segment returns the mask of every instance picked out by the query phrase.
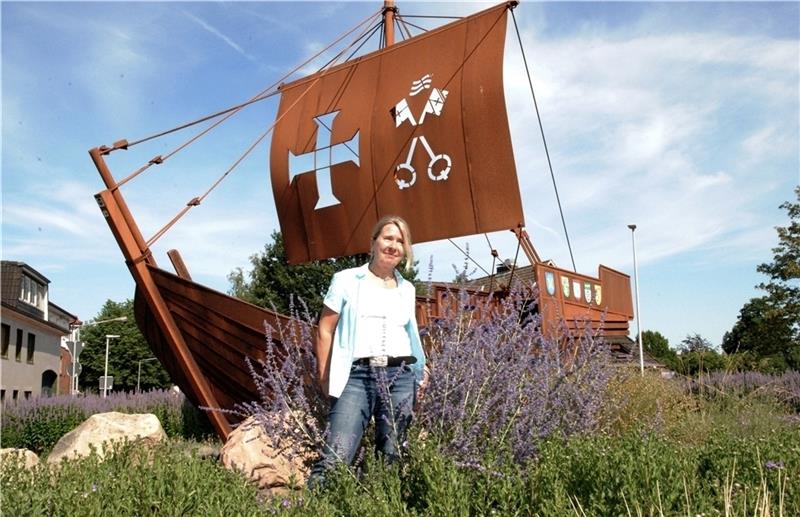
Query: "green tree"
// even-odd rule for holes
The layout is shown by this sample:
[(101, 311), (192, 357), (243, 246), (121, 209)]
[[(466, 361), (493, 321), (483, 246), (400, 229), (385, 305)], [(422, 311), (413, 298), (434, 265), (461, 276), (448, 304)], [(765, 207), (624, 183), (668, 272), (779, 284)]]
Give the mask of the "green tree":
[(642, 341), (643, 347), (648, 354), (655, 358), (663, 357), (675, 352), (670, 349), (668, 340), (660, 332), (648, 330), (642, 331)]
[(725, 369), (727, 364), (724, 358), (716, 351), (714, 346), (705, 338), (698, 334), (689, 335), (681, 342), (680, 353), (676, 355), (675, 370), (679, 373), (685, 375), (695, 375), (699, 373)]
[(797, 203), (786, 202), (779, 207), (787, 210), (790, 221), (789, 226), (776, 228), (779, 240), (778, 246), (772, 249), (774, 257), (772, 262), (759, 265), (756, 270), (769, 276), (769, 281), (760, 283), (757, 287), (765, 291), (766, 296), (751, 299), (741, 310), (735, 326), (723, 338), (722, 348), (727, 353), (748, 352), (753, 354), (761, 360), (766, 360), (765, 367), (770, 370), (781, 370), (787, 368), (800, 369), (800, 185), (795, 188)]
[(657, 331), (646, 330), (642, 332), (642, 342), (645, 352), (655, 359), (667, 366), (668, 368), (675, 369), (677, 358), (677, 352), (670, 347), (667, 338)]
[(714, 351), (713, 345), (705, 338), (696, 333), (688, 336), (681, 342), (681, 347), (680, 349), (682, 353), (695, 352), (703, 352)]
[[(148, 345), (135, 322), (132, 299), (120, 303), (108, 299), (92, 321), (100, 321), (125, 316), (128, 320), (84, 326), (81, 331), (81, 339), (84, 343), (84, 348), (79, 357), (82, 368), (80, 383), (82, 391), (98, 391), (100, 378), (104, 371), (106, 342), (105, 335), (119, 335), (119, 338), (111, 339), (109, 349), (108, 374), (114, 378), (113, 383), (113, 391), (135, 391), (140, 361), (154, 357)], [(141, 363), (141, 389), (166, 388), (170, 386), (170, 378), (159, 362), (150, 360)]]
[(275, 307), (281, 313), (289, 313), (291, 300), (303, 299), (312, 315), (318, 314), (321, 310), (324, 295), (335, 272), (367, 263), (368, 255), (364, 254), (311, 262), (292, 266), (288, 265), (282, 235), (277, 230), (271, 234), (272, 242), (266, 244), (263, 253), (252, 255), (250, 259), (252, 267), (247, 280), (242, 269), (238, 267), (227, 276), (231, 283), (230, 294), (248, 302), (267, 308)]

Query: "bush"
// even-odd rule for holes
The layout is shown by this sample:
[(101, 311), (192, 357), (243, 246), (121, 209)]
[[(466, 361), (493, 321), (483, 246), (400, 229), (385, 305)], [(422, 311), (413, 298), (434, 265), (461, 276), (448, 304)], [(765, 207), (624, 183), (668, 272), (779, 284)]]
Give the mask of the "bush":
[(646, 433), (658, 433), (672, 436), (683, 428), (686, 415), (700, 410), (700, 403), (688, 393), (681, 382), (663, 378), (658, 372), (646, 371), (643, 377), (638, 369), (620, 368), (612, 378), (602, 406), (599, 428), (604, 432), (614, 436), (620, 436), (635, 431)]
[[(418, 411), (419, 424), (441, 448), (445, 455), (463, 463), (510, 461), (522, 463), (535, 457), (540, 441), (552, 436), (569, 436), (594, 430), (597, 426), (599, 411), (611, 372), (604, 348), (588, 329), (576, 339), (550, 338), (542, 333), (539, 315), (527, 313), (529, 300), (537, 295), (530, 289), (521, 289), (511, 293), (497, 304), (480, 307), (472, 306), (464, 292), (452, 295), (460, 297), (454, 309), (429, 330), (430, 345), (429, 360), (431, 367), (430, 382)], [(473, 316), (490, 312), (490, 317)]]
[(93, 516), (118, 515), (122, 516), (155, 515), (254, 515), (260, 512), (256, 489), (245, 482), (242, 477), (219, 467), (216, 463), (185, 452), (178, 442), (172, 440), (156, 446), (152, 453), (131, 444), (117, 445), (113, 454), (100, 461), (96, 455), (81, 459), (63, 462), (57, 468), (43, 463), (28, 472), (18, 462), (3, 460), (0, 470), (3, 515), (70, 515)]
[(3, 406), (1, 438), (3, 447), (26, 448), (38, 454), (49, 451), (62, 436), (75, 428), (93, 414), (115, 411), (126, 413), (153, 413), (158, 417), (167, 435), (171, 437), (200, 438), (210, 436), (213, 431), (206, 415), (192, 405), (183, 394), (165, 390), (155, 390), (138, 394), (116, 393), (104, 398), (96, 395), (40, 397), (8, 403)]

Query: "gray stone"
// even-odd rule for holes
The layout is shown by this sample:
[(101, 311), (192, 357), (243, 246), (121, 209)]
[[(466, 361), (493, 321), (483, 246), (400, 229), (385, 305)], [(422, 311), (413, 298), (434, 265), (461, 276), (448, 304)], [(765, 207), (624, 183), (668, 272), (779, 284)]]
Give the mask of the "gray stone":
[(304, 485), (310, 473), (309, 464), (316, 454), (299, 443), (286, 444), (287, 437), (282, 438), (282, 448), (277, 448), (273, 439), (265, 433), (262, 426), (256, 423), (254, 417), (249, 417), (238, 427), (232, 431), (220, 452), (220, 460), (226, 468), (239, 472), (263, 490), (279, 491), (283, 489), (298, 488)]
[(116, 412), (111, 412), (93, 415), (74, 430), (63, 436), (57, 443), (47, 459), (47, 464), (59, 464), (63, 458), (71, 459), (89, 456), (93, 448), (102, 459), (108, 451), (112, 442), (133, 442), (146, 446), (153, 445), (166, 439), (166, 435), (157, 417), (152, 414), (127, 414)]
[(29, 470), (37, 466), (40, 462), (39, 457), (33, 452), (27, 449), (9, 448), (2, 448), (0, 451), (0, 461), (4, 462), (9, 461), (11, 457), (15, 457), (24, 464), (24, 467)]

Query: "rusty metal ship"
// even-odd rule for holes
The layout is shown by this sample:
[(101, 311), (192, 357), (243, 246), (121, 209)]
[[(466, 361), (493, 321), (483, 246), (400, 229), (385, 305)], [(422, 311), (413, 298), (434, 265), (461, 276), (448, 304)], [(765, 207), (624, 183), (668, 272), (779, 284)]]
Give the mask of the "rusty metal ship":
[[(271, 127), (270, 168), (272, 191), (290, 264), (367, 252), (371, 227), (384, 214), (397, 214), (409, 221), (417, 243), (508, 229), (514, 232), (531, 265), (471, 287), (474, 295), (509, 288), (513, 274), (539, 286), (533, 305), (542, 317), (544, 331), (552, 334), (565, 323), (577, 332), (576, 320), (587, 321), (607, 339), (625, 338), (632, 315), (630, 276), (601, 265), (597, 277), (580, 274), (541, 260), (526, 232), (506, 109), (503, 84), (503, 57), (508, 19), (517, 2), (507, 2), (412, 37), (395, 42), (395, 29), (405, 27), (393, 1), (387, 0), (374, 16), (381, 27), (384, 45), (374, 51), (324, 68), (304, 78), (270, 88), (246, 102), (197, 121), (222, 121), (251, 103), (280, 94), (276, 120)], [(95, 196), (136, 283), (135, 308), (137, 323), (153, 351), (176, 383), (196, 405), (226, 409), (258, 397), (244, 365), (245, 357), (258, 358), (264, 355), (264, 324), (288, 323), (290, 318), (194, 283), (177, 250), (168, 253), (176, 272), (161, 270), (151, 252), (151, 244), (203, 198), (194, 198), (174, 219), (148, 240), (143, 237), (120, 188), (143, 170), (164, 163), (171, 155), (155, 157), (120, 182), (114, 179), (107, 162), (109, 155), (141, 143), (124, 140), (88, 151), (106, 187)], [(447, 304), (447, 284), (436, 284), (432, 297), (417, 300), (421, 326), (440, 315)], [(208, 414), (217, 432), (224, 440), (235, 422), (224, 412)], [(369, 23), (363, 23), (354, 30), (366, 34)]]

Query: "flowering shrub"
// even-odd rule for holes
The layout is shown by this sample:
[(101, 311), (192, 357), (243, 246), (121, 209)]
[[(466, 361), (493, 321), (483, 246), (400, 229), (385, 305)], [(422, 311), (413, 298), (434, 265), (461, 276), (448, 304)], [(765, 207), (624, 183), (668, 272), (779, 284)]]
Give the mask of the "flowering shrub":
[[(549, 436), (568, 436), (596, 429), (600, 404), (610, 376), (606, 355), (588, 329), (577, 339), (549, 339), (542, 335), (539, 317), (529, 309), (536, 293), (528, 289), (513, 292), (498, 303), (479, 307), (471, 305), (465, 292), (457, 293), (460, 302), (422, 333), (429, 349), (430, 380), (415, 416), (418, 428), (441, 446), (443, 452), (467, 466), (483, 460), (489, 443), (494, 447), (487, 452), (522, 462), (533, 457), (540, 442)], [(267, 328), (265, 360), (248, 364), (261, 399), (237, 407), (235, 411), (241, 417), (253, 416), (281, 446), (280, 454), (310, 458), (307, 452), (318, 449), (324, 438), (328, 406), (327, 400), (314, 381), (316, 361), (313, 351), (313, 324), (309, 313), (293, 310), (293, 322), (284, 328)], [(491, 317), (477, 317), (490, 311)]]
[(800, 411), (800, 371), (790, 371), (777, 375), (773, 375), (750, 371), (736, 373), (718, 372), (687, 379), (686, 389), (691, 393), (704, 396), (711, 399), (727, 396), (750, 397), (774, 401), (787, 405), (796, 411)]
[(299, 457), (308, 467), (314, 458), (313, 452), (317, 450), (324, 441), (328, 407), (328, 397), (324, 394), (316, 381), (317, 362), (314, 352), (314, 323), (306, 305), (302, 303), (299, 309), (292, 300), (290, 304), (291, 323), (276, 328), (266, 325), (265, 359), (256, 361), (247, 358), (246, 363), (259, 394), (260, 399), (239, 404), (230, 412), (241, 418), (253, 417), (256, 424), (262, 426), (267, 436), (273, 436), (274, 454), (284, 456), (291, 461)]
[(469, 466), (489, 454), (510, 454), (510, 459), (520, 463), (533, 458), (542, 440), (552, 436), (568, 436), (594, 429), (598, 421), (598, 413), (610, 375), (607, 357), (588, 327), (578, 338), (549, 338), (542, 334), (539, 315), (530, 311), (529, 300), (537, 298), (535, 291), (522, 287), (496, 303), (485, 306), (473, 306), (464, 291), (457, 294), (460, 302), (429, 330), (426, 338), (429, 342), (430, 381), (418, 411), (418, 419), (423, 429), (439, 442), (444, 453)]
[(95, 395), (40, 397), (5, 403), (2, 414), (2, 447), (26, 448), (38, 454), (51, 448), (64, 435), (79, 425), (93, 414), (115, 411), (126, 413), (153, 413), (158, 417), (168, 436), (199, 437), (210, 435), (212, 431), (206, 417), (188, 401), (184, 395), (166, 390), (155, 390), (138, 394), (124, 393), (112, 393), (105, 398)]

